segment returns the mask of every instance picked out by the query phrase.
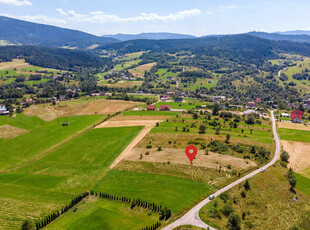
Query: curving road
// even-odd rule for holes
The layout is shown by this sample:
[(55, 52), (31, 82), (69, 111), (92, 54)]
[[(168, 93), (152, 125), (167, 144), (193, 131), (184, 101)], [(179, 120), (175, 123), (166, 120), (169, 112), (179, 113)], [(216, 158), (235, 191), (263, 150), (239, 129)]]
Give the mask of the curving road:
[[(195, 206), (189, 211), (177, 220), (162, 229), (165, 230), (171, 230), (179, 226), (187, 225), (191, 225), (206, 229), (209, 227), (210, 230), (216, 230), (216, 229), (209, 226), (200, 219), (199, 214), (200, 209), (208, 203), (210, 202), (209, 198), (206, 198)], [(272, 165), (277, 161), (280, 156), (280, 141), (277, 133), (276, 126), (276, 122), (274, 116), (274, 111), (271, 111), (272, 126), (274, 138), (276, 143), (276, 149), (275, 154), (273, 158), (269, 163), (262, 167), (254, 171), (235, 181), (223, 188), (214, 193), (215, 198), (216, 197), (222, 193), (230, 189), (236, 185), (239, 184), (253, 176), (260, 173), (262, 168), (266, 169)]]

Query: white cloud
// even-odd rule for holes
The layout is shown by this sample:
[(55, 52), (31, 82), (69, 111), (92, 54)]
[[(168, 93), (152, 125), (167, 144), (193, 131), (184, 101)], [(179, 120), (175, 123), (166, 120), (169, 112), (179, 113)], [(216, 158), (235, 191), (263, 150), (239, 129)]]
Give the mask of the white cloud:
[(72, 21), (81, 22), (106, 23), (109, 22), (136, 22), (159, 21), (169, 21), (182, 20), (188, 17), (189, 17), (201, 14), (201, 10), (197, 9), (193, 9), (180, 11), (174, 14), (163, 15), (163, 16), (159, 15), (155, 13), (141, 13), (140, 15), (133, 17), (120, 17), (114, 14), (107, 14), (102, 11), (97, 11), (91, 12), (88, 14), (81, 14), (77, 13), (73, 10), (69, 10), (68, 12), (63, 11), (62, 9), (57, 9), (57, 10), (61, 15), (69, 17), (67, 18)]
[(207, 15), (213, 15), (215, 13), (211, 11), (209, 11), (208, 10)]
[(33, 3), (27, 0), (0, 0), (0, 3), (12, 5), (19, 6), (31, 6), (32, 4)]
[(63, 10), (60, 8), (56, 9), (57, 13), (58, 11), (60, 15), (67, 16), (67, 13)]
[(33, 15), (15, 16), (7, 14), (3, 14), (1, 15), (5, 16), (18, 19), (23, 20), (29, 21), (37, 23), (46, 23), (62, 24), (66, 24), (66, 21), (62, 19), (51, 17), (49, 17), (45, 15)]

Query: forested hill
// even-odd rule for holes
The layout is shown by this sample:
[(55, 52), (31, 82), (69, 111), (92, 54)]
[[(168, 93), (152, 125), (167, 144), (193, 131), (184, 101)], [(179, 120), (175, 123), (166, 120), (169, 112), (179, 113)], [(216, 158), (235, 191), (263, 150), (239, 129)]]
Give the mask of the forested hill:
[(51, 46), (58, 47), (65, 46), (81, 48), (85, 48), (91, 46), (95, 44), (106, 44), (119, 41), (113, 38), (105, 38), (96, 36), (86, 33), (79, 31), (52, 26), (34, 23), (29, 22), (6, 17), (0, 15), (0, 40), (4, 40), (14, 44), (28, 45)]
[(66, 70), (78, 70), (86, 68), (100, 68), (104, 66), (107, 61), (97, 56), (90, 52), (85, 51), (73, 50), (57, 48), (52, 48), (32, 46), (8, 46), (4, 47), (0, 47), (0, 62), (6, 62), (11, 60), (15, 58), (23, 58), (29, 63), (36, 66)]
[(216, 36), (193, 39), (169, 40), (136, 40), (117, 43), (98, 47), (98, 50), (104, 49), (109, 50), (115, 50), (122, 53), (126, 53), (142, 51), (161, 52), (165, 52), (174, 53), (184, 51), (189, 51), (195, 54), (200, 55), (212, 56), (229, 60), (241, 61), (253, 63), (261, 62), (263, 60), (272, 59), (276, 57), (276, 53), (283, 51), (288, 52), (293, 52), (305, 55), (310, 57), (310, 44), (285, 41), (275, 41), (261, 38), (254, 36), (242, 34), (244, 35), (238, 35)]
[(248, 35), (256, 36), (262, 38), (268, 39), (271, 40), (286, 41), (301, 42), (310, 43), (310, 36), (305, 34), (296, 35), (284, 34), (273, 33), (257, 32), (249, 32)]
[(142, 33), (138, 34), (123, 34), (107, 35), (101, 36), (104, 37), (109, 37), (114, 38), (121, 41), (135, 40), (140, 39), (162, 40), (165, 39), (181, 39), (196, 38), (195, 36), (191, 35), (182, 34), (170, 33)]

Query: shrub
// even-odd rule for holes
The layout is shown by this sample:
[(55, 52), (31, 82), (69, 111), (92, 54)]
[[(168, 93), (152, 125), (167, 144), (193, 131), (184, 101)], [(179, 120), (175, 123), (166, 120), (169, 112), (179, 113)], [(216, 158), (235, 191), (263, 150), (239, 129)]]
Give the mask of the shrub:
[(222, 212), (224, 215), (228, 217), (230, 214), (234, 212), (234, 209), (230, 203), (226, 203), (223, 207)]
[(281, 160), (282, 161), (288, 163), (289, 157), (290, 157), (288, 153), (289, 152), (283, 151), (282, 151), (280, 156)]
[(149, 144), (145, 147), (149, 149), (153, 147), (151, 146), (153, 145)]
[(245, 191), (242, 191), (241, 194), (242, 198), (245, 198), (246, 196), (246, 195)]
[(241, 228), (241, 222), (240, 217), (236, 214), (232, 213), (229, 217), (227, 226), (229, 230), (240, 230)]

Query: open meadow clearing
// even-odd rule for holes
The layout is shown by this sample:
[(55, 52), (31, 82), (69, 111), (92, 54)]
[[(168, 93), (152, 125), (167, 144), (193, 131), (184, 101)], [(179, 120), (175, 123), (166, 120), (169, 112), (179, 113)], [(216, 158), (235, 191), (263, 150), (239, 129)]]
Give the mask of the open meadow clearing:
[(48, 104), (38, 105), (32, 106), (26, 109), (24, 113), (29, 116), (37, 116), (47, 121), (52, 120), (60, 116), (64, 117), (67, 116), (72, 116), (89, 115), (100, 114), (107, 115), (140, 105), (142, 105), (142, 103), (128, 101), (114, 100), (109, 100), (98, 98), (88, 98), (84, 99), (81, 99), (69, 101), (59, 102), (55, 106)]
[(57, 209), (62, 207), (70, 202), (74, 197), (83, 192), (88, 191), (108, 172), (109, 166), (115, 159), (135, 137), (140, 131), (139, 127), (122, 127), (120, 128), (107, 128), (93, 129), (81, 135), (51, 152), (40, 159), (26, 166), (9, 173), (0, 174), (1, 191), (0, 192), (0, 225), (7, 229), (15, 229), (20, 226), (25, 217), (36, 220)]
[(280, 139), (283, 140), (293, 141), (302, 142), (310, 142), (310, 131), (304, 130), (299, 130), (284, 128), (280, 128), (279, 130), (278, 128)]
[[(30, 162), (34, 159), (48, 153), (82, 132), (87, 129), (93, 127), (91, 126), (105, 117), (101, 115), (68, 117), (67, 119), (63, 118), (56, 119), (49, 122), (46, 122), (37, 118), (29, 118), (21, 114), (11, 118), (7, 117), (0, 117), (0, 124), (2, 123), (26, 129), (29, 132), (11, 139), (0, 139), (1, 156), (0, 163), (0, 171), (10, 170)], [(69, 126), (61, 126), (65, 122), (69, 122)], [(29, 119), (29, 125), (27, 124)]]
[(277, 125), (279, 129), (283, 128), (286, 129), (290, 129), (301, 130), (310, 131), (310, 126), (307, 126), (303, 124), (294, 123), (290, 122), (278, 122)]
[(119, 202), (111, 201), (106, 200), (95, 197), (89, 197), (84, 199), (81, 203), (77, 205), (77, 211), (70, 210), (64, 215), (46, 227), (46, 229), (53, 229), (57, 230), (62, 229), (70, 229), (74, 230), (85, 229), (94, 229), (92, 230), (100, 229), (104, 226), (105, 229), (117, 230), (118, 229), (133, 229), (138, 230), (143, 228), (147, 226), (151, 226), (158, 221), (158, 215), (153, 214), (149, 216), (149, 211), (136, 207), (134, 209), (130, 209), (130, 204), (123, 204)]
[(159, 175), (147, 173), (141, 173), (116, 170), (113, 169), (100, 181), (93, 188), (94, 191), (99, 191), (127, 197), (146, 200), (150, 202), (155, 202), (156, 204), (163, 205), (172, 210), (172, 215), (173, 215), (199, 200), (202, 196), (207, 195), (214, 189), (213, 186), (188, 179), (171, 176)]

